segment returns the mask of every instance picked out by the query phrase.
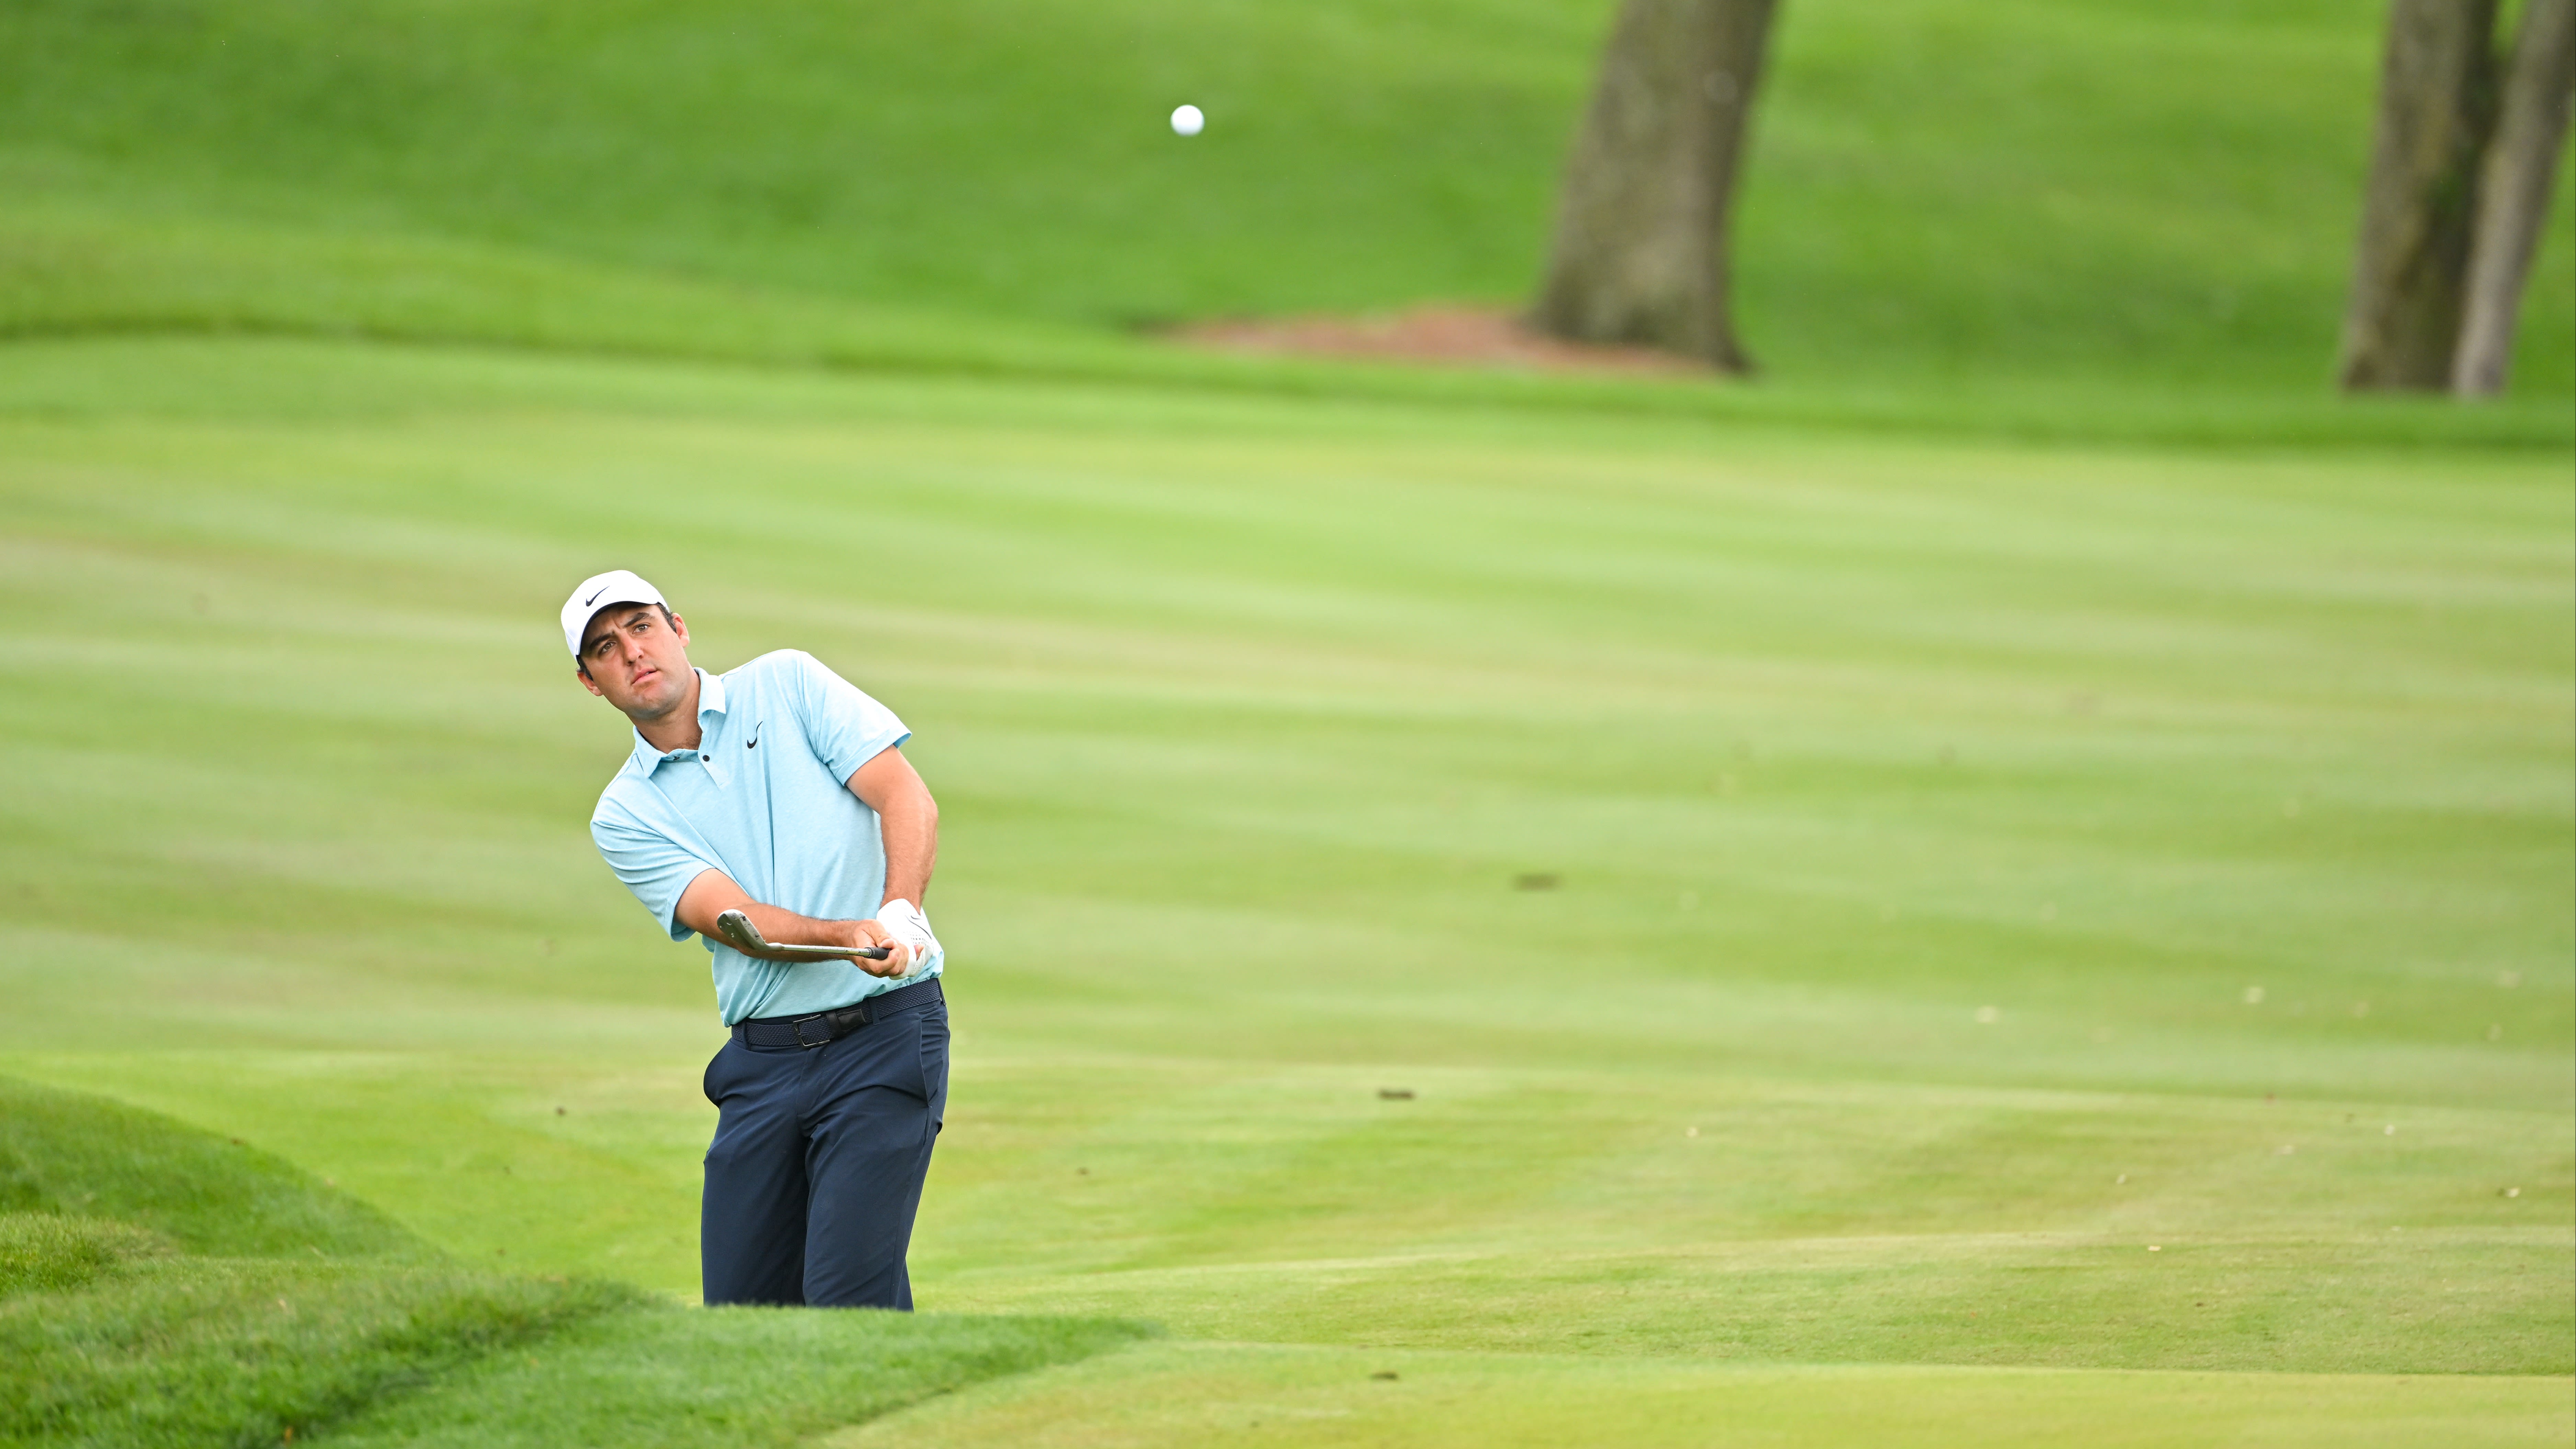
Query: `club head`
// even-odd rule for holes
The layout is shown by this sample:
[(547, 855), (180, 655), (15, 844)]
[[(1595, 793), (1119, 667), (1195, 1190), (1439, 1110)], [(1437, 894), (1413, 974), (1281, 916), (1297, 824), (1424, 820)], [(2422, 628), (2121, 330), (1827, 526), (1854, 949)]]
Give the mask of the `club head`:
[(744, 951), (758, 951), (767, 949), (767, 943), (745, 913), (739, 910), (728, 910), (721, 913), (717, 922), (719, 931), (729, 943)]

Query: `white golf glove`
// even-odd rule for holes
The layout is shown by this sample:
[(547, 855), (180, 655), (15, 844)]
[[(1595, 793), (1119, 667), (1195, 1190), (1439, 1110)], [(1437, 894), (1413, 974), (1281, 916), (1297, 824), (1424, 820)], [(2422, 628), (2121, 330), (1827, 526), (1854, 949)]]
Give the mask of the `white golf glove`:
[(884, 902), (876, 916), (877, 922), (895, 942), (910, 948), (911, 956), (904, 974), (909, 975), (922, 970), (942, 949), (923, 911), (908, 900), (898, 898)]

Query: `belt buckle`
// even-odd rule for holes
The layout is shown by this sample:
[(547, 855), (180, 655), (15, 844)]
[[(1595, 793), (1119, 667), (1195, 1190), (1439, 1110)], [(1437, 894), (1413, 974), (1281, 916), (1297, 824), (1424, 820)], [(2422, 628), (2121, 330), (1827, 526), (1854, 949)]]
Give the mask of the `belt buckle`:
[(803, 1028), (807, 1022), (825, 1021), (826, 1014), (819, 1014), (793, 1020), (789, 1024), (797, 1046), (801, 1049), (810, 1050), (829, 1045), (833, 1039), (829, 1034), (830, 1026), (827, 1021), (822, 1029), (826, 1033), (821, 1040), (807, 1041)]

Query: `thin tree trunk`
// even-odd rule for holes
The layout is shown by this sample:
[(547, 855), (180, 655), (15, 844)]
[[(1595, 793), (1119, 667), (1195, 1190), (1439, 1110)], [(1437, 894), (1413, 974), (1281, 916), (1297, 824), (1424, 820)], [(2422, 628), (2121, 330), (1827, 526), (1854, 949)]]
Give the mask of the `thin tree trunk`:
[(1596, 91), (1571, 161), (1560, 206), (1550, 268), (1531, 320), (1544, 331), (1574, 340), (1644, 344), (1702, 358), (1724, 371), (1749, 372), (1752, 363), (1735, 337), (1729, 306), (1728, 221), (1776, 0), (1626, 0), (1604, 58)]
[(2346, 389), (2448, 387), (2453, 353), (2459, 334), (2480, 160), (2494, 117), (2496, 0), (2394, 0), (2391, 11), (2372, 166), (2342, 347), (2341, 380)]
[(2455, 393), (2490, 396), (2502, 390), (2507, 376), (2522, 291), (2547, 218), (2549, 196), (2576, 92), (2576, 0), (2528, 0), (2504, 87), (2500, 117), (2480, 181), (2477, 218), (2466, 286), (2466, 311), (2450, 380)]

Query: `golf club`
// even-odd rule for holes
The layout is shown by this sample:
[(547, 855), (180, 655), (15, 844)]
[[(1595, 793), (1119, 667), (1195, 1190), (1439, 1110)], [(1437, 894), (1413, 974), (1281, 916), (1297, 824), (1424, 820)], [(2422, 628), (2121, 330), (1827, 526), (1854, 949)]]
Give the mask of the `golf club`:
[(718, 921), (719, 930), (729, 943), (747, 952), (768, 952), (811, 959), (843, 959), (855, 957), (877, 960), (887, 959), (892, 952), (884, 947), (842, 947), (794, 944), (773, 944), (766, 941), (744, 912), (736, 909), (721, 912)]

